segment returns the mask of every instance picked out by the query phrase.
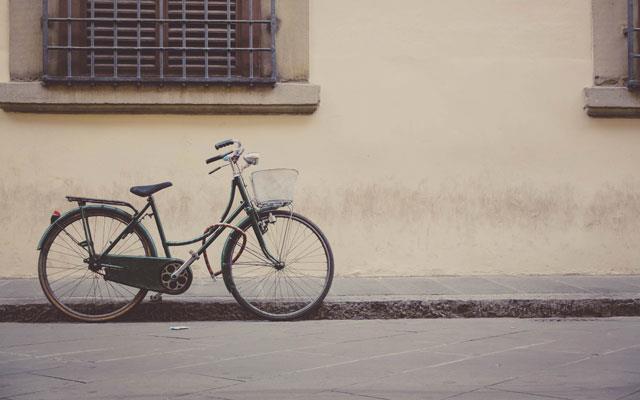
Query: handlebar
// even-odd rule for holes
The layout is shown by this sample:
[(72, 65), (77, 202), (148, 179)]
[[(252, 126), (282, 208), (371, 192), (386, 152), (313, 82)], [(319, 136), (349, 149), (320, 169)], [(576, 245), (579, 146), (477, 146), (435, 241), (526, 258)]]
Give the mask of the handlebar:
[[(215, 144), (215, 149), (218, 150), (225, 147), (233, 144), (237, 142), (232, 139), (228, 139), (226, 140), (225, 140)], [(239, 142), (238, 143), (239, 145)]]
[[(223, 159), (230, 162), (228, 164), (237, 169), (239, 167), (235, 164), (239, 158), (244, 152), (241, 142), (232, 139), (228, 139), (215, 144), (215, 148), (218, 150), (225, 147), (236, 144), (236, 149), (225, 153), (214, 156), (206, 160), (206, 165), (216, 161)], [(219, 167), (210, 172), (211, 174), (223, 167)]]
[(206, 160), (206, 164), (209, 164), (216, 161), (220, 160), (229, 155), (233, 153), (233, 151), (230, 151), (223, 154), (217, 155)]

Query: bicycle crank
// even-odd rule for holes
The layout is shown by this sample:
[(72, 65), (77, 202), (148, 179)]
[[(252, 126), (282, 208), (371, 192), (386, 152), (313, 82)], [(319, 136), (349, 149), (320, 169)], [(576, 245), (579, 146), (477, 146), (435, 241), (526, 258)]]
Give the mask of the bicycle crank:
[(163, 293), (173, 295), (177, 295), (185, 292), (190, 286), (192, 282), (193, 276), (190, 268), (184, 269), (175, 279), (171, 276), (180, 268), (181, 264), (176, 262), (171, 262), (163, 267), (161, 274), (161, 283), (164, 288)]

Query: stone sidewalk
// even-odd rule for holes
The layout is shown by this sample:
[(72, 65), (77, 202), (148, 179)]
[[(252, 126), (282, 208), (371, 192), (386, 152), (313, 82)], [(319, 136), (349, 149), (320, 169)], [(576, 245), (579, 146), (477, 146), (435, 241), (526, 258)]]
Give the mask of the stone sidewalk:
[[(446, 276), (424, 277), (335, 277), (327, 301), (332, 302), (357, 301), (406, 300), (440, 300), (444, 299), (457, 300), (510, 299), (619, 299), (640, 297), (640, 275), (609, 275), (605, 276), (567, 275), (544, 275), (516, 276), (495, 275), (491, 276)], [(46, 301), (37, 279), (0, 279), (0, 304), (16, 304), (37, 303)], [(221, 278), (214, 282), (207, 277), (197, 275), (192, 286), (186, 293), (176, 297), (165, 296), (165, 299), (180, 300), (216, 301), (233, 300)]]
[[(541, 276), (493, 276), (387, 277), (339, 277), (335, 279), (324, 305), (313, 318), (328, 319), (416, 318), (433, 317), (497, 317), (640, 316), (640, 275), (609, 276), (553, 275)], [(178, 296), (165, 296), (161, 304), (144, 303), (129, 317), (135, 320), (200, 320), (251, 319), (235, 303), (221, 279), (215, 282), (206, 277), (196, 276), (193, 285), (185, 294)], [(55, 321), (55, 315), (43, 295), (37, 279), (0, 279), (0, 321)]]
[(640, 318), (562, 319), (503, 319), (420, 319), (349, 321), (300, 321), (288, 323), (249, 322), (181, 322), (188, 330), (171, 330), (171, 323), (39, 324), (0, 323), (0, 400), (142, 399), (277, 400), (293, 399), (308, 400), (546, 400), (632, 400), (640, 398)]

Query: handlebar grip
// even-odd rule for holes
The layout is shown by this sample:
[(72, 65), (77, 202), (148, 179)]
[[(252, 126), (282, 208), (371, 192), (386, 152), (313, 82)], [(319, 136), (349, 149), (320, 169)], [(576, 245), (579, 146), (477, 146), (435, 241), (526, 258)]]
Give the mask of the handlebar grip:
[(234, 140), (230, 139), (228, 139), (215, 144), (216, 151), (222, 148), (233, 144), (234, 142)]
[(216, 161), (220, 160), (234, 152), (230, 151), (228, 152), (223, 154), (217, 155), (206, 160), (206, 164), (209, 164)]

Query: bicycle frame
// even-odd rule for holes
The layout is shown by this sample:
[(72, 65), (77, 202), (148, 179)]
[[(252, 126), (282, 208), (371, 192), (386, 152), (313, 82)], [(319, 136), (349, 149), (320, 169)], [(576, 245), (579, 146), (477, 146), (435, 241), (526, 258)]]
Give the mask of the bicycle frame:
[[(220, 226), (197, 237), (184, 241), (167, 241), (159, 214), (153, 196), (148, 196), (146, 205), (139, 211), (128, 203), (108, 200), (69, 197), (68, 200), (78, 202), (80, 208), (84, 232), (87, 242), (87, 248), (91, 259), (94, 263), (99, 265), (102, 258), (115, 248), (118, 243), (127, 236), (146, 215), (147, 210), (151, 209), (150, 215), (154, 217), (159, 235), (166, 258), (171, 258), (170, 247), (183, 246), (201, 241), (205, 241), (198, 250), (191, 253), (191, 257), (182, 264), (180, 268), (173, 273), (174, 278), (178, 276), (202, 255), (206, 250), (222, 233), (227, 227)], [(125, 206), (133, 209), (135, 213), (132, 220), (101, 254), (96, 254), (87, 217), (85, 213), (85, 203), (101, 203)], [(237, 174), (233, 177), (229, 201), (225, 210), (220, 219), (220, 223), (231, 224), (240, 214), (244, 210), (251, 219), (252, 226), (262, 251), (269, 261), (276, 265), (279, 261), (268, 250), (259, 224), (258, 215), (259, 211), (254, 208), (241, 175)], [(240, 205), (231, 212), (237, 191), (239, 191), (241, 198)]]

